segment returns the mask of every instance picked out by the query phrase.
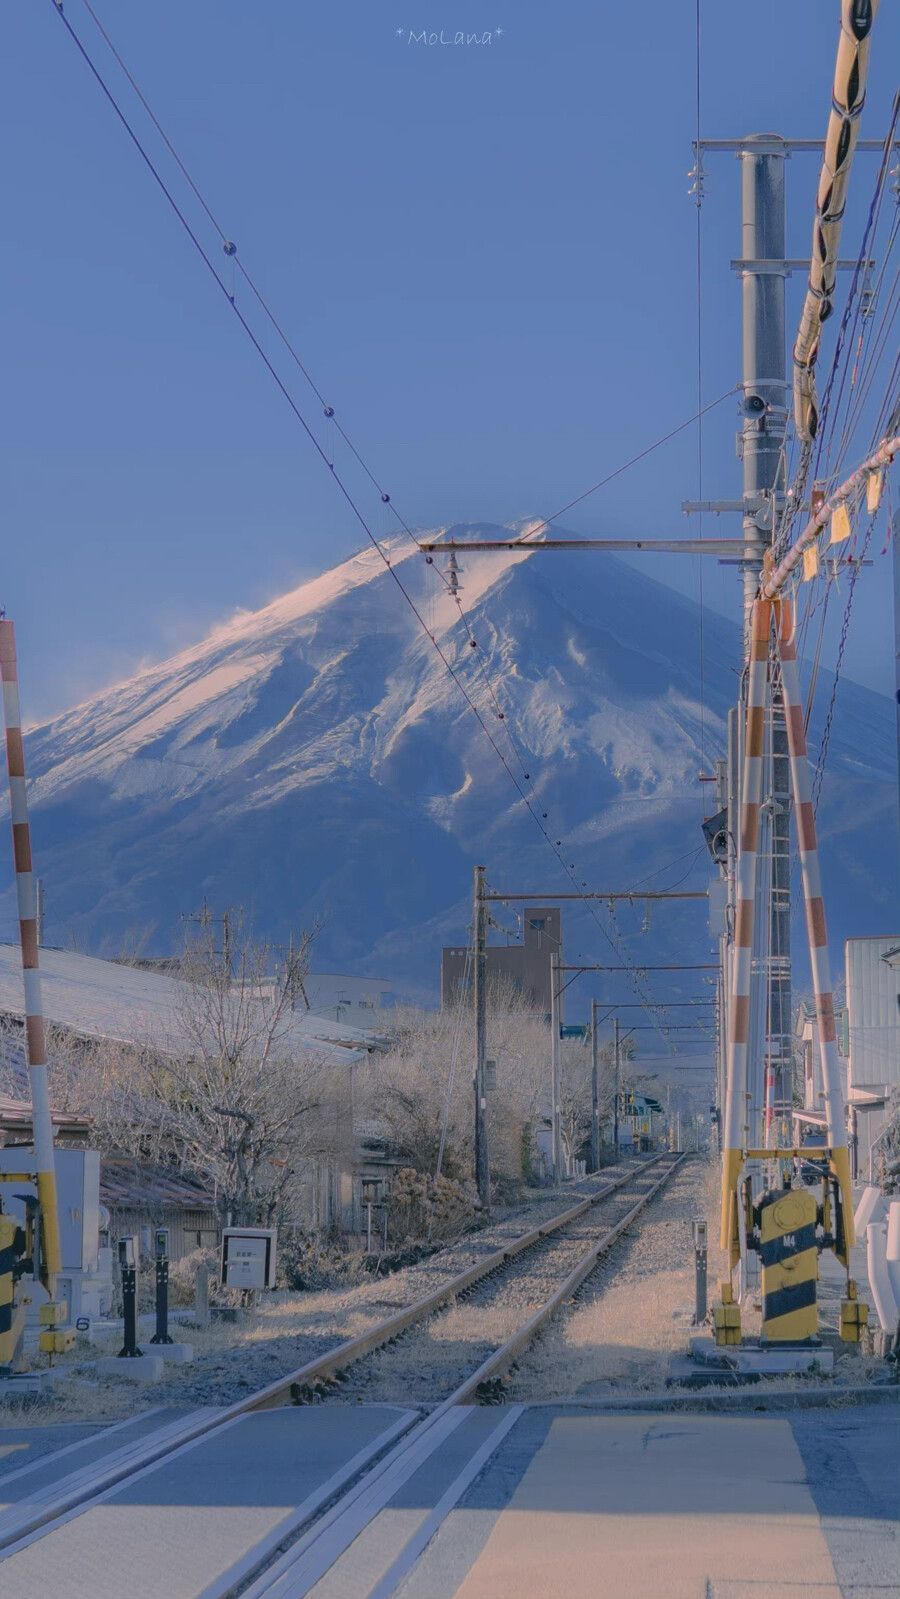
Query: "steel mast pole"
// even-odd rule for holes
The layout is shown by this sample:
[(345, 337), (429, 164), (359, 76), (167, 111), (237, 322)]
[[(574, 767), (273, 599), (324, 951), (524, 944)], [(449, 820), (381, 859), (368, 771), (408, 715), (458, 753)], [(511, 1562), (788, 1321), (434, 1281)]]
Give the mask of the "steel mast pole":
[(597, 1016), (599, 1007), (597, 1000), (592, 1000), (591, 1005), (592, 1084), (591, 1158), (592, 1171), (596, 1173), (600, 1168), (600, 1116), (599, 1093), (599, 1053)]
[(559, 956), (555, 951), (551, 956), (550, 966), (551, 972), (551, 1145), (554, 1185), (559, 1186), (561, 1175), (560, 1119), (559, 1094), (559, 1053), (560, 1031), (559, 1004)]
[(614, 1141), (616, 1160), (618, 1160), (619, 1152), (619, 1083), (620, 1061), (619, 1034), (619, 1025), (618, 1018), (614, 1017)]
[[(895, 661), (895, 676), (897, 735), (898, 772), (900, 772), (900, 509), (893, 517), (893, 551), (894, 607)], [(900, 796), (900, 784), (898, 784), (898, 796)]]
[[(785, 277), (787, 272), (785, 226), (785, 143), (778, 135), (754, 135), (742, 143), (742, 380), (744, 417), (740, 445), (743, 465), (745, 662), (749, 662), (750, 612), (758, 586), (765, 545), (771, 544), (777, 511), (785, 491), (784, 437), (788, 412), (788, 391), (785, 328)], [(773, 682), (771, 699), (770, 782), (764, 801), (768, 812), (771, 859), (759, 862), (764, 877), (763, 902), (768, 901), (767, 923), (762, 919), (760, 946), (766, 953), (768, 1001), (763, 1046), (774, 1068), (776, 1117), (791, 1113), (790, 807), (790, 768), (781, 687)], [(748, 1089), (754, 1109), (763, 1105), (762, 1060), (750, 1059)], [(765, 147), (763, 153), (753, 149), (756, 142)], [(755, 1127), (754, 1141), (762, 1143)]]
[(473, 918), (474, 956), (475, 1063), (474, 1084), (475, 1106), (475, 1175), (478, 1192), (483, 1211), (487, 1213), (490, 1209), (490, 1170), (486, 1115), (486, 1095), (485, 1076), (487, 1016), (486, 967), (487, 906), (485, 896), (486, 867), (476, 866), (474, 870), (474, 914)]

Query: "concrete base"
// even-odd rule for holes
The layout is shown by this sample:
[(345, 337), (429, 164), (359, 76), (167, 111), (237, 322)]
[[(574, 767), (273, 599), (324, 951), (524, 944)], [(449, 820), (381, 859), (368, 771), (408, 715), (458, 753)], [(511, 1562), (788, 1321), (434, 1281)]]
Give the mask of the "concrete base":
[(159, 1357), (166, 1362), (173, 1363), (192, 1363), (194, 1358), (193, 1344), (174, 1342), (167, 1344), (158, 1344), (150, 1342), (143, 1345), (145, 1354), (151, 1357)]
[(39, 1396), (48, 1392), (59, 1373), (57, 1368), (49, 1368), (38, 1371), (16, 1373), (0, 1378), (0, 1403), (12, 1403), (26, 1396)]
[[(117, 1336), (121, 1339), (124, 1335), (124, 1323), (122, 1319), (98, 1318), (81, 1317), (83, 1325), (77, 1328), (79, 1340), (95, 1343), (111, 1336)], [(154, 1312), (141, 1314), (138, 1320), (138, 1337), (141, 1344), (148, 1343), (155, 1331), (156, 1319)], [(183, 1308), (178, 1308), (169, 1311), (169, 1328), (174, 1332), (178, 1323), (186, 1323), (191, 1312)]]
[(93, 1365), (98, 1375), (136, 1382), (149, 1382), (161, 1380), (164, 1368), (164, 1361), (158, 1356), (144, 1354), (131, 1358), (105, 1357), (97, 1360)]
[(761, 1378), (803, 1373), (831, 1377), (834, 1369), (833, 1350), (819, 1346), (795, 1345), (752, 1345), (718, 1346), (711, 1337), (692, 1338), (690, 1357), (672, 1361), (667, 1379), (667, 1386), (697, 1387), (714, 1384), (756, 1383)]
[(820, 1345), (747, 1344), (719, 1347), (711, 1337), (698, 1337), (691, 1340), (691, 1354), (695, 1360), (721, 1366), (726, 1364), (735, 1369), (769, 1375), (815, 1370), (821, 1373), (832, 1374), (834, 1365), (833, 1350)]

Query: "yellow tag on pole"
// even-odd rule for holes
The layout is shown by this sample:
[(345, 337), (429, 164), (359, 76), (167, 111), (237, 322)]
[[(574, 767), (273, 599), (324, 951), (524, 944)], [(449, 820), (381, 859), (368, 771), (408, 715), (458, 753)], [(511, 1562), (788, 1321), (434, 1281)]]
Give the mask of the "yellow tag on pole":
[(881, 498), (883, 486), (883, 472), (880, 470), (870, 473), (867, 483), (867, 513), (874, 514), (878, 509)]
[(812, 579), (818, 574), (819, 566), (819, 557), (817, 544), (813, 543), (803, 552), (803, 581), (806, 582)]
[(835, 544), (843, 541), (850, 537), (852, 531), (848, 512), (845, 504), (839, 504), (831, 516), (831, 526), (830, 543)]

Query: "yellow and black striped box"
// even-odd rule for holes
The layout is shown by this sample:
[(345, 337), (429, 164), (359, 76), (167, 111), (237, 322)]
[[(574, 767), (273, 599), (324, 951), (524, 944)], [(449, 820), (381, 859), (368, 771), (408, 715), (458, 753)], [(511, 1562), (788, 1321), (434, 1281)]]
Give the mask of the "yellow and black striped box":
[(779, 1190), (763, 1195), (759, 1203), (760, 1233), (760, 1251), (762, 1266), (762, 1334), (771, 1342), (801, 1342), (817, 1335), (817, 1300), (818, 1252), (815, 1233), (818, 1206), (813, 1195), (804, 1190)]

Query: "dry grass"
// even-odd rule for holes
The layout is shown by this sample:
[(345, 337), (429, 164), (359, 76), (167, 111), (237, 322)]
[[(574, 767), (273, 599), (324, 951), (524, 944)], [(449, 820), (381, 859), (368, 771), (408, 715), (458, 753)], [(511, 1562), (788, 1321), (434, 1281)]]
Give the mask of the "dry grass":
[[(171, 1335), (193, 1344), (195, 1359), (191, 1366), (167, 1365), (161, 1382), (139, 1386), (122, 1379), (97, 1379), (90, 1370), (78, 1371), (74, 1368), (98, 1356), (117, 1354), (122, 1336), (116, 1333), (58, 1359), (59, 1375), (49, 1396), (12, 1407), (0, 1407), (0, 1427), (28, 1424), (112, 1422), (159, 1404), (183, 1407), (228, 1403), (302, 1366), (340, 1341), (354, 1337), (385, 1318), (392, 1310), (414, 1302), (449, 1277), (474, 1263), (499, 1244), (572, 1205), (574, 1195), (564, 1191), (560, 1196), (547, 1191), (496, 1220), (489, 1228), (468, 1236), (436, 1254), (387, 1278), (367, 1277), (364, 1282), (298, 1293), (282, 1289), (261, 1298), (249, 1322), (226, 1323), (216, 1320), (207, 1331), (172, 1322)], [(40, 1369), (45, 1360), (35, 1351), (29, 1351), (28, 1365)]]
[[(708, 1303), (718, 1297), (718, 1282), (727, 1276), (726, 1256), (719, 1246), (720, 1167), (717, 1160), (689, 1162), (649, 1206), (636, 1232), (613, 1251), (607, 1265), (592, 1277), (568, 1313), (557, 1319), (534, 1345), (508, 1387), (508, 1398), (519, 1401), (652, 1393), (663, 1389), (671, 1358), (686, 1352), (693, 1329), (694, 1273), (691, 1220), (705, 1217), (708, 1229)], [(823, 1256), (820, 1289), (821, 1324), (824, 1342), (835, 1347), (837, 1380), (842, 1384), (870, 1382), (878, 1367), (855, 1347), (840, 1344), (835, 1336), (844, 1276), (831, 1256)], [(751, 1336), (761, 1329), (758, 1297), (742, 1305), (742, 1329)], [(865, 1294), (864, 1250), (856, 1249), (852, 1265)], [(792, 1385), (792, 1379), (772, 1387)]]
[[(687, 1348), (694, 1302), (692, 1219), (706, 1217), (709, 1237), (709, 1298), (712, 1303), (726, 1263), (718, 1244), (719, 1162), (691, 1160), (649, 1206), (632, 1234), (619, 1242), (570, 1307), (534, 1343), (507, 1387), (510, 1399), (529, 1400), (655, 1392), (663, 1387), (670, 1358)], [(53, 1396), (23, 1409), (0, 1411), (0, 1424), (113, 1421), (158, 1404), (181, 1406), (227, 1403), (299, 1367), (338, 1342), (357, 1335), (481, 1257), (490, 1248), (572, 1203), (572, 1194), (545, 1197), (494, 1226), (386, 1279), (303, 1293), (281, 1291), (264, 1297), (250, 1322), (172, 1332), (194, 1343), (195, 1365), (166, 1367), (163, 1382), (139, 1388), (123, 1381), (97, 1381), (89, 1371), (59, 1377)], [(514, 1296), (451, 1306), (409, 1337), (406, 1364), (389, 1350), (353, 1370), (354, 1396), (405, 1401), (413, 1389), (444, 1391), (471, 1369), (473, 1351), (498, 1345), (522, 1322), (525, 1307)], [(856, 1350), (838, 1344), (835, 1335), (843, 1277), (830, 1256), (822, 1257), (821, 1308), (826, 1342), (834, 1344), (840, 1383), (868, 1381), (879, 1367)], [(116, 1335), (59, 1363), (64, 1371), (95, 1354), (116, 1354), (120, 1338)], [(750, 1302), (742, 1308), (745, 1332), (759, 1332), (759, 1313)], [(853, 1270), (865, 1295), (864, 1250), (854, 1250)]]

